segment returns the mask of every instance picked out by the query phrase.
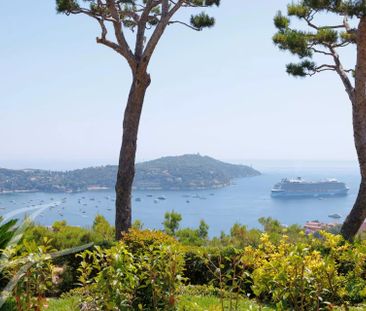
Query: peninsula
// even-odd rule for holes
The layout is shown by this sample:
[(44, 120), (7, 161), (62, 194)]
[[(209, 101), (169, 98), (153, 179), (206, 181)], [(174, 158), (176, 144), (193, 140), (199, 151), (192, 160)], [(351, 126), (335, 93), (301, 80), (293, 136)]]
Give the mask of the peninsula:
[[(210, 157), (197, 154), (190, 154), (186, 155), (160, 158), (156, 160), (139, 163), (136, 166), (136, 174), (134, 184), (134, 190), (189, 190), (210, 189), (224, 187), (230, 185), (233, 179), (260, 175), (260, 172), (248, 166), (231, 164), (219, 161)], [(33, 169), (13, 170), (0, 168), (0, 193), (15, 192), (79, 192), (91, 190), (113, 189), (115, 182), (117, 171), (117, 166), (111, 165), (94, 167), (68, 171), (52, 171)]]

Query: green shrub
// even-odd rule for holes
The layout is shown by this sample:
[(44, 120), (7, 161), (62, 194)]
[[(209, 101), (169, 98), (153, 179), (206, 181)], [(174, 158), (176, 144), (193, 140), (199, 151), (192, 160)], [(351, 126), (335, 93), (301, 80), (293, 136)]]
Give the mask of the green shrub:
[(261, 243), (258, 248), (246, 247), (243, 259), (247, 266), (252, 268), (253, 290), (256, 296), (266, 301), (276, 303), (277, 308), (281, 310), (287, 309), (304, 310), (318, 310), (329, 306), (349, 302), (354, 303), (366, 297), (366, 291), (364, 275), (365, 256), (364, 247), (349, 244), (340, 237), (324, 232), (320, 234), (321, 239), (310, 238), (307, 243), (290, 243), (287, 237), (283, 237), (277, 246), (270, 241), (268, 234), (264, 234), (261, 239)]
[[(0, 226), (0, 255), (2, 254), (4, 250), (8, 245), (8, 244), (13, 237), (15, 233), (16, 228), (17, 220), (11, 220), (4, 223), (3, 222)], [(9, 279), (4, 271), (0, 271), (0, 289), (3, 289), (9, 281)], [(1, 223), (3, 219), (1, 216), (0, 219), (0, 223)]]
[(43, 243), (38, 245), (34, 242), (24, 242), (21, 244), (5, 249), (3, 253), (6, 259), (6, 271), (14, 284), (11, 294), (15, 303), (16, 310), (20, 311), (37, 310), (41, 310), (46, 300), (46, 294), (52, 286), (52, 278), (53, 266), (49, 260), (49, 253), (53, 251), (50, 241), (46, 238), (44, 238)]
[(173, 237), (166, 234), (160, 231), (150, 230), (140, 230), (132, 228), (129, 232), (124, 234), (122, 239), (128, 250), (134, 254), (143, 253), (152, 247), (153, 248), (157, 248), (160, 244), (169, 245), (178, 245), (177, 240)]
[(184, 260), (185, 267), (184, 272), (184, 276), (189, 284), (196, 285), (205, 285), (209, 284), (212, 279), (212, 275), (209, 270), (206, 263), (205, 257), (208, 253), (207, 248), (201, 248), (191, 247), (187, 248), (184, 254), (185, 257)]
[[(42, 244), (43, 239), (46, 238), (50, 241), (50, 246), (58, 251), (79, 246), (92, 242), (103, 247), (110, 247), (113, 243), (113, 228), (103, 216), (97, 215), (94, 221), (91, 229), (75, 226), (68, 225), (66, 221), (56, 221), (50, 228), (34, 224), (29, 227), (24, 234), (22, 241), (25, 243), (33, 242), (31, 243)], [(77, 269), (80, 265), (81, 259), (75, 256), (75, 254), (71, 254), (54, 259), (53, 263), (58, 267), (62, 267), (62, 271), (59, 276), (60, 278), (60, 282), (52, 287), (48, 293), (53, 296), (58, 295), (75, 287), (77, 283)]]
[(88, 300), (104, 310), (149, 310), (173, 310), (176, 305), (176, 294), (182, 283), (183, 261), (182, 249), (175, 239), (161, 232), (133, 229), (123, 236), (123, 240), (113, 247), (104, 250), (97, 246), (94, 251), (87, 251), (80, 255), (83, 260), (79, 269), (81, 284), (87, 288), (86, 296)]
[(184, 275), (188, 283), (194, 285), (206, 285), (211, 284), (217, 287), (220, 287), (220, 281), (218, 277), (217, 272), (221, 273), (223, 284), (227, 291), (232, 291), (234, 277), (234, 283), (241, 277), (240, 284), (236, 284), (234, 291), (241, 291), (247, 294), (252, 294), (251, 285), (251, 281), (249, 273), (251, 271), (250, 267), (246, 267), (241, 260), (241, 255), (244, 250), (233, 247), (216, 248), (208, 247), (205, 248), (191, 247), (186, 249), (185, 256), (185, 270)]
[(57, 250), (62, 250), (83, 245), (92, 242), (99, 245), (104, 245), (111, 246), (113, 239), (113, 234), (114, 230), (104, 217), (100, 215), (97, 215), (94, 221), (91, 229), (75, 226), (71, 226), (66, 223), (66, 221), (57, 221), (49, 228), (34, 224), (27, 229), (24, 235), (23, 239), (27, 241), (34, 241), (37, 243), (41, 243), (43, 238), (46, 237), (52, 241), (52, 246)]
[(15, 301), (12, 297), (8, 299), (7, 300), (0, 308), (0, 311), (15, 311), (17, 310)]
[(179, 243), (172, 237), (159, 231), (142, 230), (131, 229), (128, 233), (123, 236), (123, 241), (129, 251), (133, 253), (135, 259), (135, 263), (138, 267), (139, 285), (136, 294), (136, 301), (134, 305), (136, 308), (140, 303), (146, 310), (158, 308), (161, 309), (174, 307), (176, 303), (176, 293), (183, 280), (183, 269), (184, 265), (183, 250)]

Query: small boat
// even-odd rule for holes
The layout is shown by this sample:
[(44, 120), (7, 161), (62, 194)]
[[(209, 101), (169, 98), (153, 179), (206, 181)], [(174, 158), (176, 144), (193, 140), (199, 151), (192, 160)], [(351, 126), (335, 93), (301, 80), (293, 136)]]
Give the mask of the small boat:
[(190, 203), (190, 200), (186, 200), (186, 203)]
[(166, 200), (166, 197), (164, 196), (159, 196), (158, 199), (161, 200)]
[(140, 199), (139, 197), (134, 200), (137, 202), (141, 202), (141, 197)]
[(336, 213), (335, 214), (331, 214), (327, 216), (331, 218), (337, 219), (341, 218), (341, 215), (340, 215)]
[(150, 194), (145, 195), (148, 197), (154, 197), (152, 196), (154, 195)]
[(159, 202), (158, 201), (157, 199), (154, 199), (154, 202), (155, 204)]

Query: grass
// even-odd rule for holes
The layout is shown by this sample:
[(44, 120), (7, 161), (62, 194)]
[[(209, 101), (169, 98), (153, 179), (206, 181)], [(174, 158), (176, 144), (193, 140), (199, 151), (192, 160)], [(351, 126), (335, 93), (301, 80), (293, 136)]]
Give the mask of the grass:
[[(186, 295), (179, 297), (178, 311), (221, 311), (221, 303), (219, 298), (212, 296), (191, 296)], [(47, 311), (73, 311), (79, 310), (78, 305), (79, 297), (67, 297), (69, 298), (57, 299), (49, 299)], [(258, 311), (256, 310), (268, 311), (275, 310), (268, 307), (261, 307), (253, 301), (247, 300), (240, 300), (238, 307), (239, 310), (249, 310)], [(225, 303), (225, 310), (229, 310), (229, 303), (227, 300)], [(234, 307), (232, 310), (234, 311)]]
[(57, 299), (49, 299), (48, 304), (48, 308), (44, 310), (51, 311), (75, 311), (79, 310), (79, 297), (75, 296), (70, 297)]
[[(214, 296), (194, 296), (184, 295), (179, 298), (178, 309), (180, 311), (222, 311), (222, 306), (221, 302), (219, 298)], [(237, 310), (249, 310), (258, 311), (256, 310), (268, 311), (275, 310), (275, 309), (265, 306), (260, 305), (255, 302), (251, 300), (245, 299), (241, 299), (238, 303), (238, 309), (235, 309), (235, 302), (232, 303), (232, 311)], [(224, 309), (230, 311), (230, 304), (227, 299), (224, 303)]]
[[(221, 301), (218, 297), (212, 296), (198, 296), (184, 295), (179, 297), (178, 307), (178, 311), (222, 311)], [(47, 311), (75, 311), (79, 310), (78, 303), (79, 305), (79, 297), (75, 296), (71, 297), (59, 299), (49, 299)], [(268, 306), (260, 305), (255, 302), (254, 300), (243, 299), (239, 301), (238, 310), (243, 311), (274, 311), (275, 309)], [(349, 307), (349, 310), (342, 307), (335, 308), (334, 310), (341, 311), (345, 310), (354, 311), (359, 311), (366, 310), (366, 305), (361, 305), (357, 307)], [(225, 311), (230, 311), (229, 305), (229, 301), (225, 301)], [(233, 305), (233, 311), (235, 310)]]

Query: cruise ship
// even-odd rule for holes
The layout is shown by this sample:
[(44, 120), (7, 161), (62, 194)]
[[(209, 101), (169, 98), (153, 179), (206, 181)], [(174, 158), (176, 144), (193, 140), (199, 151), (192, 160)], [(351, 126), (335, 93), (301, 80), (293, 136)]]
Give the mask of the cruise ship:
[(344, 183), (339, 181), (335, 179), (329, 179), (322, 181), (307, 181), (301, 178), (300, 176), (295, 179), (282, 179), (280, 183), (275, 184), (271, 192), (271, 196), (275, 198), (294, 198), (317, 197), (322, 197), (343, 196), (347, 195), (349, 189)]

